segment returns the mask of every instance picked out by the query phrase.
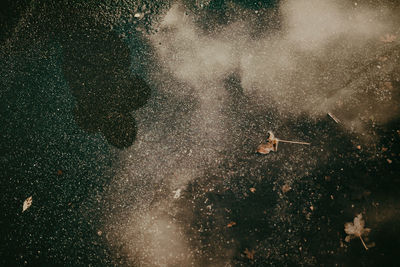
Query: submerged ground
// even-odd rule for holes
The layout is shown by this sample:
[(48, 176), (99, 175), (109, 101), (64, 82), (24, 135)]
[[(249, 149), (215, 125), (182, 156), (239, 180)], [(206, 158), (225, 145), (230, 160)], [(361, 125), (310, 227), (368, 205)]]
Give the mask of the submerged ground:
[[(399, 5), (394, 1), (285, 1), (111, 1), (78, 3), (66, 1), (17, 1), (5, 8), (1, 15), (2, 26), (0, 56), (1, 129), (0, 158), (2, 198), (0, 262), (6, 266), (397, 266), (397, 253), (400, 246), (400, 178), (399, 174), (400, 136), (399, 98), (400, 92)], [(308, 142), (312, 145), (280, 143), (278, 151), (265, 155), (255, 153), (258, 145), (265, 141), (269, 130), (282, 139)], [(345, 223), (351, 222), (360, 213), (371, 233), (362, 236), (368, 251), (357, 237), (346, 243)], [(23, 211), (23, 202), (32, 196), (32, 205)]]

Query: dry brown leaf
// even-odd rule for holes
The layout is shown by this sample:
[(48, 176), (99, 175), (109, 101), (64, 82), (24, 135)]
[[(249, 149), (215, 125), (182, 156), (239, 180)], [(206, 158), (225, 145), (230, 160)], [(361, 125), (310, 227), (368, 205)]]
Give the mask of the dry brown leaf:
[(392, 162), (392, 160), (391, 159), (387, 159), (387, 161), (390, 165)]
[(308, 145), (312, 144), (311, 143), (296, 141), (285, 140), (276, 138), (273, 133), (272, 131), (268, 131), (269, 137), (268, 135), (267, 142), (268, 143), (263, 143), (259, 145), (256, 151), (258, 153), (263, 154), (267, 154), (272, 151), (277, 152), (278, 148), (279, 142), (297, 144)]
[(379, 39), (383, 42), (386, 43), (391, 43), (395, 41), (396, 40), (396, 36), (392, 34), (387, 34), (383, 36)]
[(232, 221), (233, 222), (228, 223), (227, 227), (230, 228), (236, 225), (236, 222)]
[(381, 57), (378, 58), (378, 59), (383, 62), (387, 60), (388, 58), (385, 56)]
[(263, 154), (267, 154), (272, 151), (276, 152), (278, 148), (278, 145), (279, 141), (274, 135), (271, 131), (268, 131), (269, 137), (268, 135), (267, 142), (268, 143), (263, 143), (259, 145), (257, 149), (257, 153)]
[(23, 205), (22, 212), (26, 211), (32, 204), (32, 196), (28, 197), (23, 203)]
[(282, 192), (285, 193), (286, 193), (291, 190), (291, 189), (290, 185), (286, 184), (285, 183), (282, 187)]
[(253, 193), (257, 192), (256, 191), (256, 189), (252, 187), (253, 188), (248, 189)]
[(392, 82), (388, 81), (383, 83), (386, 88), (390, 90), (394, 89), (393, 88), (393, 86)]
[(271, 143), (264, 143), (259, 145), (256, 152), (262, 154), (267, 154), (271, 152), (272, 151), (274, 151), (273, 144)]
[(355, 238), (359, 238), (361, 241), (366, 250), (368, 250), (368, 248), (365, 243), (362, 237), (362, 236), (366, 236), (369, 234), (370, 230), (369, 228), (365, 228), (365, 222), (362, 218), (362, 214), (358, 214), (354, 219), (353, 222), (351, 222), (345, 223), (344, 228), (345, 226), (344, 230), (348, 236), (346, 236), (345, 241), (348, 242), (352, 239)]
[(244, 252), (247, 258), (251, 260), (255, 259), (254, 258), (255, 251), (253, 250), (250, 251), (246, 248)]

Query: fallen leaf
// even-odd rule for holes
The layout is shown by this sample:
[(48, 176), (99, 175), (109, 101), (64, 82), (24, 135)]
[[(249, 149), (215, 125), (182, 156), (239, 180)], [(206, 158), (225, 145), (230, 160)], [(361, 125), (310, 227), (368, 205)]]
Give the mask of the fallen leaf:
[(377, 58), (379, 59), (379, 60), (384, 62), (384, 60), (385, 62), (388, 58), (385, 56)]
[(384, 82), (384, 86), (389, 89), (392, 90), (393, 89), (393, 85), (392, 82)]
[(387, 34), (383, 36), (379, 39), (383, 42), (386, 43), (391, 43), (395, 41), (396, 40), (396, 36), (392, 34)]
[(236, 222), (232, 221), (233, 222), (228, 223), (227, 227), (230, 228), (236, 225)]
[(357, 145), (357, 149), (361, 150), (361, 146), (359, 145)]
[(381, 151), (382, 149), (382, 152), (385, 152), (389, 149), (385, 147), (382, 147)]
[(392, 160), (391, 159), (387, 159), (387, 161), (390, 165), (392, 162)]
[(63, 173), (63, 171), (59, 169), (58, 171), (57, 169), (57, 175), (62, 175)]
[(282, 192), (285, 193), (286, 193), (291, 190), (291, 189), (290, 185), (286, 184), (285, 183), (282, 187)]
[(272, 143), (263, 143), (259, 145), (256, 151), (258, 153), (263, 154), (267, 154), (271, 152), (272, 151), (274, 151), (274, 147)]
[(362, 218), (362, 214), (358, 214), (354, 219), (353, 222), (349, 222), (344, 224), (344, 230), (348, 236), (346, 236), (345, 241), (349, 243), (351, 239), (355, 238), (359, 238), (361, 241), (366, 250), (368, 250), (368, 248), (365, 243), (362, 237), (363, 235), (365, 236), (369, 234), (370, 230), (369, 228), (365, 228), (365, 222)]
[(268, 131), (268, 134), (267, 143), (263, 143), (259, 145), (257, 149), (257, 153), (263, 154), (267, 154), (272, 151), (276, 152), (278, 148), (279, 139), (278, 141), (277, 137), (276, 139), (272, 131)]
[(314, 206), (312, 204), (310, 207), (311, 212), (312, 211), (314, 211)]
[(26, 211), (32, 204), (32, 196), (28, 197), (23, 203), (23, 205), (22, 212)]
[(100, 230), (99, 229), (97, 233), (99, 237), (100, 236), (102, 235), (102, 231)]
[(253, 193), (257, 192), (256, 191), (256, 189), (252, 187), (253, 188), (248, 189)]
[(250, 251), (246, 248), (244, 252), (245, 253), (247, 258), (251, 260), (255, 259), (254, 258), (255, 251), (253, 250)]
[(287, 140), (279, 139), (275, 137), (272, 131), (268, 131), (268, 134), (267, 143), (263, 143), (259, 145), (256, 151), (258, 153), (263, 154), (267, 154), (272, 151), (277, 152), (278, 148), (279, 142), (296, 144), (309, 145), (311, 145), (311, 143), (296, 141), (291, 141)]

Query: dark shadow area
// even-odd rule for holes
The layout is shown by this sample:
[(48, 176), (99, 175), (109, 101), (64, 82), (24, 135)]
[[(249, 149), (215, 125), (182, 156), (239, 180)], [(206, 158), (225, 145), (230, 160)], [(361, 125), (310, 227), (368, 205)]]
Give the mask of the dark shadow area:
[(29, 0), (4, 0), (0, 2), (0, 43), (4, 42), (8, 38), (11, 36), (14, 29), (18, 22), (21, 18), (26, 9), (32, 1)]
[[(26, 50), (24, 42), (34, 43), (38, 46), (43, 45), (47, 41), (60, 43), (63, 51), (62, 69), (65, 78), (76, 101), (76, 106), (74, 110), (76, 122), (81, 128), (90, 133), (101, 132), (112, 145), (119, 148), (129, 147), (134, 141), (136, 137), (136, 122), (132, 112), (143, 106), (150, 96), (151, 90), (142, 77), (143, 73), (138, 74), (140, 67), (135, 67), (135, 71), (132, 70), (132, 52), (128, 42), (120, 37), (116, 31), (110, 25), (100, 21), (97, 17), (101, 9), (94, 0), (79, 2), (67, 0), (57, 1), (38, 1), (33, 4), (28, 0), (15, 2), (7, 1), (1, 4), (0, 19), (0, 42), (4, 41), (11, 36), (17, 24), (22, 24), (18, 36), (19, 42), (13, 41), (11, 45), (15, 49)], [(131, 36), (135, 41), (134, 48), (141, 52), (146, 49), (139, 32), (130, 32)], [(135, 62), (136, 66), (143, 66), (142, 62)], [(20, 20), (24, 16), (26, 21)], [(30, 10), (26, 9), (31, 5)]]
[[(399, 119), (383, 126), (366, 125), (367, 135), (379, 135), (374, 152), (363, 146), (358, 147), (362, 142), (359, 136), (351, 133), (328, 117), (315, 120), (305, 115), (286, 119), (281, 123), (276, 123), (280, 119), (277, 111), (269, 112), (273, 107), (257, 107), (241, 93), (240, 75), (233, 72), (224, 83), (230, 97), (226, 110), (240, 127), (239, 132), (231, 131), (234, 136), (230, 149), (224, 153), (225, 158), (216, 169), (210, 169), (202, 176), (189, 183), (181, 201), (182, 212), (177, 220), (183, 225), (188, 225), (186, 234), (191, 237), (191, 246), (198, 256), (196, 264), (200, 266), (216, 266), (221, 261), (231, 262), (235, 266), (396, 266), (396, 249), (399, 245), (399, 230), (395, 226), (399, 223), (398, 195), (399, 181), (399, 162), (395, 159), (399, 153)], [(259, 141), (266, 138), (259, 133), (266, 133), (267, 129), (288, 135), (292, 133), (291, 139), (307, 140), (312, 146), (303, 148), (282, 144), (278, 152), (263, 156), (253, 152)], [(372, 229), (371, 235), (364, 237), (370, 249), (366, 251), (358, 238), (345, 243), (344, 223), (352, 221), (355, 216), (362, 213), (367, 227)], [(292, 170), (290, 161), (292, 153), (299, 153), (297, 157), (312, 155), (319, 160), (314, 164), (305, 156)], [(192, 201), (192, 205), (188, 207), (184, 204)], [(302, 149), (311, 152), (303, 154)]]
[(74, 112), (76, 122), (84, 130), (92, 133), (100, 131), (113, 146), (120, 148), (129, 147), (134, 141), (136, 137), (136, 122), (131, 113), (145, 104), (150, 96), (150, 89), (144, 80), (130, 71), (130, 51), (128, 46), (115, 34), (102, 27), (96, 26), (87, 30), (81, 29), (72, 33), (71, 39), (66, 42), (63, 48), (64, 56), (62, 67), (64, 75), (76, 100)]
[[(188, 235), (192, 237), (191, 247), (199, 250), (198, 266), (207, 266), (216, 265), (221, 258), (227, 261), (233, 258), (233, 266), (299, 266), (355, 266), (396, 266), (396, 253), (399, 243), (397, 239), (399, 232), (398, 192), (399, 180), (397, 176), (399, 163), (388, 164), (385, 158), (393, 153), (398, 154), (398, 135), (393, 126), (381, 133), (391, 138), (382, 141), (378, 144), (392, 153), (384, 153), (378, 157), (370, 158), (368, 154), (354, 146), (359, 140), (333, 123), (329, 118), (313, 122), (303, 118), (294, 118), (286, 122), (284, 126), (296, 132), (307, 132), (314, 128), (319, 130), (309, 137), (311, 142), (329, 152), (324, 157), (322, 152), (316, 169), (306, 175), (293, 180), (288, 191), (283, 191), (283, 181), (276, 183), (277, 177), (286, 176), (284, 169), (286, 156), (275, 162), (274, 155), (261, 156), (251, 153), (248, 149), (241, 155), (236, 153), (220, 165), (221, 171), (215, 170), (216, 174), (210, 172), (190, 183), (181, 202), (194, 201), (193, 207), (189, 207), (192, 216), (181, 216), (182, 224), (190, 225)], [(351, 221), (359, 213), (363, 214), (367, 227), (371, 228), (371, 234), (365, 238), (370, 248), (367, 252), (357, 238), (349, 243), (345, 242), (344, 224)], [(242, 147), (251, 147), (251, 140), (242, 140)], [(278, 153), (290, 153), (282, 147)]]
[[(86, 134), (77, 127), (89, 132), (101, 132), (113, 146), (122, 148), (131, 145), (136, 136), (136, 122), (131, 113), (145, 104), (150, 94), (150, 89), (141, 77), (131, 71), (131, 47), (111, 29), (97, 23), (89, 13), (97, 13), (91, 5), (64, 0), (60, 1), (38, 1), (30, 6), (31, 1), (8, 2), (1, 11), (2, 20), (0, 58), (3, 67), (0, 75), (2, 103), (0, 121), (1, 128), (0, 153), (2, 199), (0, 207), (2, 214), (0, 219), (1, 253), (0, 266), (115, 266), (112, 248), (108, 247), (105, 235), (101, 233), (104, 215), (102, 211), (102, 192), (114, 175), (112, 167), (116, 156), (102, 137)], [(22, 213), (22, 202), (31, 195), (34, 204)], [(20, 31), (13, 35), (17, 26)]]

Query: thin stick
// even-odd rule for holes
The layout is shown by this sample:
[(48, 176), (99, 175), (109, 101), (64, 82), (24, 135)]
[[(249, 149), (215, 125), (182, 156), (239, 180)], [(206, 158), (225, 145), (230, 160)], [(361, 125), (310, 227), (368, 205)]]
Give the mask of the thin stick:
[(333, 119), (336, 123), (340, 123), (340, 120), (334, 115), (330, 112), (327, 113), (329, 117)]
[(292, 141), (278, 139), (279, 142), (292, 143), (296, 144), (311, 145), (311, 143), (304, 142)]
[(359, 237), (362, 243), (366, 250), (368, 250), (368, 248), (365, 243), (362, 237), (360, 235)]

